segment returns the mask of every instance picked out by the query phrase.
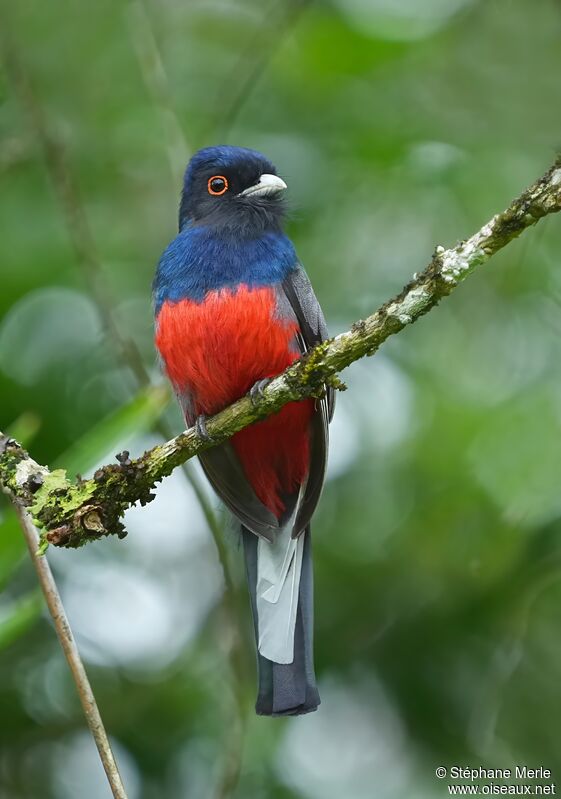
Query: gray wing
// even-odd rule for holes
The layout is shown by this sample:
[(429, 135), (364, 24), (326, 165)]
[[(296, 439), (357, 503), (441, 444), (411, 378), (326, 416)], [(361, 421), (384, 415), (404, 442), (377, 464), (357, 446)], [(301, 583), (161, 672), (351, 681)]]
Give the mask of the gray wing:
[(198, 456), (206, 476), (216, 492), (227, 507), (239, 520), (246, 527), (257, 535), (272, 541), (279, 528), (279, 522), (273, 513), (260, 501), (246, 477), (233, 447), (228, 441)]
[[(279, 527), (279, 522), (272, 512), (260, 502), (245, 475), (232, 445), (228, 441), (199, 455), (199, 461), (208, 480), (220, 498), (231, 512), (249, 529), (256, 534), (271, 540)], [(187, 425), (192, 426), (196, 420), (193, 399), (187, 390), (177, 396), (183, 411)]]
[[(319, 500), (324, 481), (328, 450), (328, 425), (333, 415), (335, 403), (335, 391), (327, 386), (325, 396), (316, 402), (316, 410), (312, 418), (310, 436), (310, 466), (308, 479), (302, 501), (298, 509), (293, 531), (293, 535), (299, 535), (308, 525)], [(304, 353), (329, 337), (324, 315), (305, 270), (300, 264), (283, 280), (282, 289), (298, 321), (301, 333), (300, 347)]]
[[(330, 337), (329, 335), (323, 312), (314, 292), (310, 281), (303, 267), (299, 263), (296, 268), (292, 271), (284, 281), (282, 285), (284, 292), (295, 314), (301, 330), (306, 350), (310, 349)], [(335, 404), (335, 391), (331, 388), (327, 388), (326, 393), (329, 414), (327, 419), (332, 420)]]

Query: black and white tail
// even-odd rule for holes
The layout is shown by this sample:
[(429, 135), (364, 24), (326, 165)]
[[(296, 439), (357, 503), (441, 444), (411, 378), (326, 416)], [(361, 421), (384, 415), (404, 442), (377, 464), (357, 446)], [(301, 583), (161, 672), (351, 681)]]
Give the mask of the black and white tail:
[(260, 538), (242, 526), (243, 544), (258, 653), (258, 696), (255, 711), (261, 715), (278, 716), (303, 714), (316, 710), (320, 702), (315, 677), (313, 659), (313, 577), (310, 526), (297, 538), (292, 538), (292, 524), (288, 524), (276, 534), (273, 542)]

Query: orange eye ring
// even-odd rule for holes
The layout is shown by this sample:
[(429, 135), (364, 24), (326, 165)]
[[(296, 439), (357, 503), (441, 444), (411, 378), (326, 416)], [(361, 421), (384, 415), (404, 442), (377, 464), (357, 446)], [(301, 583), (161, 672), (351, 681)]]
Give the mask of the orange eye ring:
[(228, 181), (226, 177), (222, 175), (216, 175), (209, 178), (207, 185), (208, 189), (208, 193), (214, 196), (221, 196), (227, 191), (229, 186)]

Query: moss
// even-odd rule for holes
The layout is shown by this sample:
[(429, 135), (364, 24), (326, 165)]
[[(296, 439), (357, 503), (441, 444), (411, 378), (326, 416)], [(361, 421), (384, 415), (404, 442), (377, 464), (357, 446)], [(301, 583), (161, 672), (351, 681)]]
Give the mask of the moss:
[(329, 339), (319, 344), (308, 354), (301, 360), (298, 375), (297, 384), (299, 388), (306, 387), (311, 388), (310, 395), (314, 396), (323, 391), (326, 379), (332, 375), (334, 370), (333, 367), (326, 363), (326, 358), (333, 340)]
[(327, 385), (332, 388), (339, 391), (347, 391), (348, 387), (340, 378), (336, 373), (327, 378), (326, 381)]
[(26, 454), (16, 441), (4, 436), (0, 438), (0, 482), (11, 491), (17, 491), (16, 478), (16, 472), (19, 463), (25, 458)]
[[(59, 469), (48, 473), (44, 478), (43, 482), (35, 494), (33, 503), (29, 506), (29, 510), (32, 516), (38, 520), (47, 508), (58, 506), (61, 494), (56, 492), (66, 492), (68, 485), (66, 470)], [(37, 526), (43, 526), (38, 524)]]

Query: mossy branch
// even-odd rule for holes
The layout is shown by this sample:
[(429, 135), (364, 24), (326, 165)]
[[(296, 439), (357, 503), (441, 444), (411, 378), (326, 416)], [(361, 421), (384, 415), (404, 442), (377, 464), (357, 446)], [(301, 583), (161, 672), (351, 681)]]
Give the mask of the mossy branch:
[(77, 547), (93, 539), (110, 534), (124, 535), (125, 531), (120, 520), (125, 510), (137, 501), (144, 504), (154, 499), (154, 486), (178, 466), (211, 446), (221, 443), (243, 428), (276, 412), (288, 402), (322, 395), (326, 383), (338, 388), (343, 387), (338, 377), (339, 372), (361, 357), (374, 354), (384, 341), (426, 313), (451, 292), (474, 270), (521, 233), (547, 215), (561, 211), (561, 159), (504, 211), (495, 216), (470, 238), (449, 249), (438, 246), (427, 268), (419, 274), (393, 299), (386, 303), (372, 315), (355, 323), (350, 330), (319, 345), (269, 383), (257, 399), (244, 397), (208, 420), (206, 426), (213, 440), (212, 444), (200, 437), (193, 427), (132, 461), (126, 452), (117, 457), (119, 462), (99, 468), (92, 479), (70, 482), (62, 470), (51, 471), (33, 461), (24, 449), (16, 442), (0, 434), (0, 483), (8, 494), (26, 506), (41, 531), (42, 547), (50, 543), (58, 546)]

